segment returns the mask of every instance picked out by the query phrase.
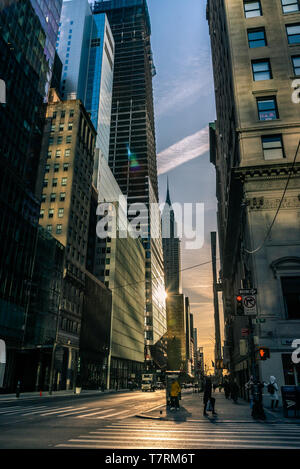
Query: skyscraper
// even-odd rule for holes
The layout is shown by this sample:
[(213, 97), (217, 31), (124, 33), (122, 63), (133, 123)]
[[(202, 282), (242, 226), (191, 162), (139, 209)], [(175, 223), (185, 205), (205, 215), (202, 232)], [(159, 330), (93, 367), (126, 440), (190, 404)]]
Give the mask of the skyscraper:
[(167, 294), (177, 293), (181, 293), (181, 275), (180, 268), (181, 270), (180, 247), (180, 240), (177, 236), (177, 226), (170, 196), (169, 185), (169, 180), (167, 186), (167, 192), (165, 206), (162, 213), (163, 237), (164, 272), (165, 274), (165, 286)]
[[(228, 367), (238, 380), (241, 388), (250, 374), (259, 373), (261, 380), (267, 380), (271, 373), (275, 375), (281, 384), (300, 384), (300, 367), (292, 362), (289, 338), (299, 336), (300, 302), (299, 195), (300, 184), (299, 141), (299, 88), (293, 96), (294, 88), (298, 87), (300, 52), (300, 2), (285, 0), (208, 0), (207, 12), (211, 41), (215, 85), (217, 120), (210, 126), (211, 142), (211, 162), (216, 166), (218, 209), (218, 219), (221, 265), (221, 276), (225, 323), (225, 342), (224, 353)], [(240, 347), (240, 330), (245, 327), (253, 331), (257, 346), (262, 345), (270, 348), (270, 360), (258, 361), (254, 357), (255, 348), (252, 340), (242, 340), (246, 347)], [(250, 299), (256, 308), (239, 315), (236, 298), (242, 288), (258, 290)]]
[[(114, 81), (113, 86), (111, 128), (109, 158), (109, 165), (118, 183), (123, 194), (128, 197), (128, 203), (143, 203), (149, 209), (151, 204), (158, 202), (158, 191), (155, 134), (152, 83), (152, 78), (155, 74), (150, 41), (151, 30), (150, 21), (146, 0), (112, 0), (103, 2), (95, 2), (93, 12), (95, 17), (99, 14), (106, 13), (111, 27), (115, 43)], [(146, 360), (151, 367), (151, 347), (158, 342), (166, 330), (166, 322), (163, 265), (162, 247), (160, 231), (160, 222), (159, 213), (150, 215), (150, 210), (141, 222), (144, 236), (144, 245), (146, 252), (146, 310), (145, 351)], [(157, 238), (149, 236), (151, 231), (156, 233)]]
[[(24, 339), (26, 317), (31, 286), (37, 239), (39, 201), (34, 195), (34, 191), (39, 160), (43, 127), (43, 102), (51, 74), (55, 53), (55, 39), (58, 17), (60, 13), (60, 0), (53, 2), (25, 0), (21, 2), (15, 1), (0, 2), (0, 48), (1, 52), (0, 75), (6, 85), (6, 106), (1, 105), (0, 120), (0, 133), (1, 137), (0, 148), (0, 202), (1, 220), (0, 241), (1, 245), (0, 268), (0, 336), (7, 344), (7, 370), (4, 380), (4, 388), (13, 390), (17, 356)], [(50, 22), (53, 33), (49, 35)], [(45, 9), (39, 9), (44, 3)]]
[(93, 183), (98, 188), (99, 170), (99, 159), (103, 154), (108, 162), (113, 76), (114, 54), (114, 41), (106, 14), (92, 15), (91, 7), (88, 0), (70, 0), (63, 3), (61, 19), (57, 42), (57, 51), (63, 63), (63, 68), (61, 84), (62, 99), (81, 99), (86, 109), (91, 115), (91, 119), (97, 132), (96, 144), (95, 148), (99, 150), (94, 161), (94, 170)]

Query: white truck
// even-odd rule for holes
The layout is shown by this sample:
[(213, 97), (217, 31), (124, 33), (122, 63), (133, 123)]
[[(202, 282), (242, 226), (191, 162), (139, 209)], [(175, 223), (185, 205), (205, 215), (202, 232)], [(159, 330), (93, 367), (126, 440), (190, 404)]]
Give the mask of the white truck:
[(142, 378), (141, 389), (143, 392), (148, 391), (155, 391), (156, 388), (155, 383), (155, 375), (152, 373), (144, 373), (146, 374), (142, 374)]

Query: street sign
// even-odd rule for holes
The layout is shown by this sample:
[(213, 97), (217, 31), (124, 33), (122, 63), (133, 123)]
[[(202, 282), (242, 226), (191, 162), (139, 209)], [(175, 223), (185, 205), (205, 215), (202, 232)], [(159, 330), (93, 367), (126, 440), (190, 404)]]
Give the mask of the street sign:
[(242, 295), (255, 295), (257, 294), (257, 290), (256, 288), (253, 288), (249, 289), (239, 289), (239, 294)]
[(255, 315), (257, 314), (256, 301), (256, 296), (252, 295), (246, 295), (248, 296), (243, 296), (243, 298), (244, 314), (247, 316)]

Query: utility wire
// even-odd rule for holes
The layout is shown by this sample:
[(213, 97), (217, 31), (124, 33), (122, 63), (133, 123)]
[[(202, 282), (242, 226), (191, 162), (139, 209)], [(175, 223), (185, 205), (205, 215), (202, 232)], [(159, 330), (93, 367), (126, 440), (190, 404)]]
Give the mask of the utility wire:
[[(179, 272), (183, 272), (184, 271), (189, 270), (205, 265), (212, 263), (212, 260), (202, 263), (198, 264), (182, 269), (179, 270)], [(145, 279), (142, 280), (137, 282), (130, 283), (117, 287), (109, 288), (112, 290), (123, 288), (134, 285), (142, 283), (146, 282), (145, 281)], [(155, 277), (151, 277), (150, 281), (151, 280), (152, 280), (164, 278), (164, 275), (162, 275)], [(220, 259), (216, 259), (217, 262)]]
[(244, 247), (244, 251), (248, 254), (253, 254), (258, 252), (262, 249), (266, 242), (271, 232), (276, 220), (280, 210), (287, 190), (292, 174), (296, 161), (300, 145), (300, 139), (299, 141), (295, 155), (292, 166), (291, 166), (287, 180), (282, 197), (278, 206), (276, 213), (272, 222), (264, 239), (262, 243), (255, 249), (251, 251), (245, 248)]

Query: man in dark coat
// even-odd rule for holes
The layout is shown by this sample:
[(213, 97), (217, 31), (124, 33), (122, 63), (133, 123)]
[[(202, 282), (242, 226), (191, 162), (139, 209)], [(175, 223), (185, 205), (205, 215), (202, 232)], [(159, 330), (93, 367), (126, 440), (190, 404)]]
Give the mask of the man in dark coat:
[(206, 378), (205, 384), (204, 387), (204, 395), (203, 400), (204, 406), (203, 415), (206, 416), (208, 415), (206, 411), (206, 409), (208, 401), (210, 401), (213, 415), (216, 415), (215, 408), (215, 398), (212, 397), (212, 385), (211, 378)]

